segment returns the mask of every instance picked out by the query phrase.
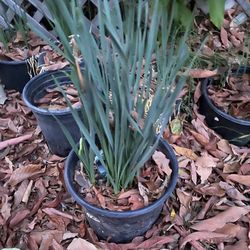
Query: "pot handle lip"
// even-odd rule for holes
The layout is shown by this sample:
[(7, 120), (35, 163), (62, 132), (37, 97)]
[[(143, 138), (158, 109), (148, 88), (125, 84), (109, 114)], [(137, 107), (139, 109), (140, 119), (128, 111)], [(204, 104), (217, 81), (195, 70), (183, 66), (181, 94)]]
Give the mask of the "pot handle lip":
[(76, 190), (73, 185), (73, 175), (72, 166), (71, 162), (76, 162), (78, 158), (75, 152), (72, 149), (66, 160), (64, 167), (64, 179), (66, 187), (68, 191), (73, 197), (76, 202), (84, 207), (88, 212), (93, 211), (93, 213), (104, 214), (108, 217), (117, 218), (127, 218), (144, 214), (149, 213), (159, 206), (163, 205), (166, 200), (172, 193), (176, 185), (178, 177), (178, 162), (174, 152), (171, 147), (164, 139), (160, 138), (159, 143), (160, 141), (160, 147), (165, 147), (166, 152), (168, 152), (168, 156), (170, 159), (172, 172), (170, 180), (165, 193), (157, 200), (151, 204), (143, 208), (131, 211), (123, 211), (125, 212), (117, 211), (112, 211), (94, 206), (88, 203), (80, 196)]

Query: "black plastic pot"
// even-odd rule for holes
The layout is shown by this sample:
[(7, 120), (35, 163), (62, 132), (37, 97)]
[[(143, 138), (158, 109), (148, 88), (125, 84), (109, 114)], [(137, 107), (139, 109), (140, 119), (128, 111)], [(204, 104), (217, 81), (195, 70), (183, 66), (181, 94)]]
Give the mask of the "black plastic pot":
[(62, 85), (70, 83), (69, 77), (64, 73), (70, 71), (70, 69), (66, 69), (64, 70), (52, 71), (41, 74), (31, 79), (26, 85), (23, 91), (23, 99), (27, 106), (31, 109), (35, 116), (50, 149), (52, 153), (61, 156), (67, 156), (71, 149), (71, 147), (58, 122), (57, 122), (56, 118), (64, 125), (72, 136), (76, 143), (80, 138), (80, 132), (78, 127), (71, 114), (70, 110), (53, 110), (49, 111), (45, 109), (40, 108), (35, 105), (35, 101), (43, 97), (46, 93), (45, 89), (49, 87), (56, 86), (55, 80)]
[(161, 139), (159, 143), (158, 149), (170, 159), (170, 166), (172, 170), (172, 174), (166, 191), (163, 196), (153, 203), (148, 206), (138, 210), (121, 212), (119, 211), (112, 211), (96, 207), (86, 202), (77, 191), (73, 183), (74, 173), (77, 166), (78, 156), (72, 151), (71, 151), (65, 163), (64, 178), (66, 186), (68, 191), (79, 205), (83, 206), (86, 212), (87, 219), (90, 225), (96, 233), (101, 239), (108, 239), (113, 242), (120, 243), (130, 242), (135, 237), (144, 234), (155, 222), (159, 216), (163, 206), (168, 197), (171, 195), (176, 185), (178, 176), (178, 163), (175, 155), (172, 149), (168, 143)]
[(28, 74), (27, 66), (25, 61), (0, 61), (0, 84), (2, 84), (6, 87), (4, 88), (9, 90), (12, 89), (22, 92), (23, 89), (25, 85), (29, 80), (30, 78)]
[[(222, 111), (215, 106), (209, 97), (208, 92), (208, 88), (209, 84), (213, 84), (213, 79), (204, 79), (201, 84), (201, 89), (202, 95), (200, 101), (200, 112), (205, 116), (205, 120), (209, 127), (226, 139), (230, 142), (238, 146), (250, 146), (250, 121), (236, 118)], [(244, 72), (248, 74), (250, 73), (250, 68), (249, 67), (242, 69), (242, 68), (232, 73), (238, 76)]]

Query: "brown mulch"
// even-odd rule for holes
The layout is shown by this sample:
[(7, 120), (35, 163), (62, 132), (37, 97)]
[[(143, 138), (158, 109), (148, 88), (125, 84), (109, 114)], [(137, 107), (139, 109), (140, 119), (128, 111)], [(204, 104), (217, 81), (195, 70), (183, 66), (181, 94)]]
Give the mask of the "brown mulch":
[[(78, 96), (77, 90), (75, 88), (73, 84), (66, 84), (59, 86), (61, 87), (54, 85), (56, 86), (49, 87), (45, 89), (46, 94), (41, 98), (37, 100), (34, 100), (35, 105), (40, 108), (48, 110), (60, 110), (69, 108), (67, 104), (67, 100), (71, 103), (72, 107), (76, 107), (80, 105), (80, 99)], [(64, 91), (66, 95), (66, 99), (62, 93), (62, 91)]]
[(213, 85), (210, 85), (208, 91), (210, 98), (213, 102), (218, 108), (234, 117), (246, 120), (250, 120), (250, 74), (246, 74), (240, 77), (234, 77), (232, 76), (228, 77), (225, 87)]
[[(194, 118), (191, 123), (184, 122), (181, 132), (177, 134), (172, 134), (168, 128), (163, 136), (171, 143), (177, 153), (180, 169), (180, 177), (174, 194), (166, 203), (160, 217), (155, 225), (142, 237), (138, 237), (128, 244), (117, 244), (99, 241), (85, 219), (84, 211), (71, 198), (65, 190), (63, 179), (63, 165), (64, 159), (50, 154), (33, 115), (25, 106), (16, 92), (9, 92), (6, 104), (1, 106), (1, 118), (0, 122), (1, 141), (32, 133), (31, 138), (18, 144), (7, 147), (0, 152), (0, 180), (1, 184), (0, 193), (1, 200), (0, 221), (1, 233), (0, 247), (18, 247), (22, 249), (37, 249), (42, 246), (46, 249), (65, 249), (74, 238), (74, 245), (82, 238), (103, 249), (161, 249), (165, 247), (172, 249), (183, 248), (190, 244), (197, 249), (228, 249), (240, 245), (244, 250), (249, 242), (249, 230), (250, 208), (249, 204), (250, 198), (250, 149), (233, 146), (218, 136), (204, 124), (204, 117), (197, 112), (197, 106), (193, 105)], [(197, 99), (199, 95), (198, 89), (196, 95)]]
[[(247, 250), (250, 243), (250, 149), (231, 145), (206, 126), (203, 116), (199, 114), (197, 104), (200, 94), (198, 87), (194, 94), (195, 103), (192, 108), (192, 120), (188, 123), (181, 112), (170, 124), (170, 128), (166, 129), (164, 137), (173, 147), (178, 158), (180, 170), (178, 183), (174, 193), (165, 204), (160, 217), (152, 228), (143, 236), (135, 238), (132, 242), (125, 244), (116, 244), (98, 240), (95, 234), (86, 221), (82, 208), (75, 203), (65, 189), (63, 177), (64, 159), (50, 153), (34, 117), (29, 109), (25, 106), (18, 93), (14, 91), (7, 92), (8, 99), (4, 105), (0, 105), (0, 249), (7, 247), (16, 247), (20, 249), (99, 249), (124, 250), (131, 249), (194, 249), (203, 250), (207, 249), (232, 250), (236, 249)], [(231, 27), (230, 22), (238, 10), (234, 8), (226, 12), (224, 27), (221, 32), (216, 31), (207, 19), (197, 24), (198, 36), (194, 44), (200, 44), (202, 35), (209, 33), (209, 40), (202, 52), (208, 56), (213, 56), (215, 51), (222, 53), (238, 53), (242, 48), (247, 25), (242, 27)], [(219, 70), (212, 68), (204, 70), (200, 69), (194, 72), (196, 78), (218, 75)], [(56, 69), (63, 65), (54, 65), (52, 61), (57, 61), (61, 64), (60, 59), (52, 53), (47, 61), (50, 69)], [(234, 62), (235, 56), (231, 56), (228, 61)]]

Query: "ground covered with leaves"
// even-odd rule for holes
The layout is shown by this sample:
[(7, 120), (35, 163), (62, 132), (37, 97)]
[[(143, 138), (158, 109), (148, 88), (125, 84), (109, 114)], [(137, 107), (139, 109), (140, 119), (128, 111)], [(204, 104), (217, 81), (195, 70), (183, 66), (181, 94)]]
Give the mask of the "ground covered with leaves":
[[(179, 178), (175, 192), (166, 202), (159, 218), (155, 224), (144, 236), (136, 237), (132, 242), (125, 244), (117, 244), (99, 240), (87, 222), (82, 208), (76, 204), (66, 191), (63, 178), (64, 159), (50, 153), (35, 119), (32, 113), (24, 104), (19, 93), (12, 91), (8, 91), (6, 103), (0, 106), (0, 248), (9, 247), (16, 247), (20, 249), (52, 249), (56, 250), (67, 249), (107, 249), (116, 250), (139, 249), (196, 249), (200, 250), (209, 249), (229, 250), (238, 249), (245, 250), (249, 249), (250, 239), (250, 149), (246, 147), (238, 147), (230, 144), (206, 126), (203, 116), (198, 111), (198, 101), (200, 97), (200, 83), (197, 79), (193, 84), (194, 91), (187, 90), (183, 92), (187, 98), (192, 92), (189, 113), (180, 111), (170, 123), (164, 134), (164, 138), (171, 144), (175, 151), (179, 162)], [(237, 9), (230, 9), (227, 13), (224, 25), (220, 33), (213, 29), (207, 19), (197, 25), (197, 31), (200, 35), (191, 41), (193, 45), (201, 43), (201, 35), (209, 31), (209, 40), (203, 50), (206, 60), (200, 61), (208, 63), (207, 56), (212, 57), (218, 52), (222, 54), (231, 54), (241, 52), (245, 34), (242, 28), (229, 26)], [(199, 69), (191, 72), (191, 76), (197, 78), (218, 75), (222, 70), (221, 65), (212, 63), (213, 68), (207, 64), (207, 69)], [(230, 56), (231, 61), (236, 57)]]
[[(174, 249), (183, 248), (190, 244), (197, 249), (246, 249), (249, 243), (250, 197), (250, 149), (229, 144), (226, 140), (222, 139), (205, 125), (203, 116), (198, 113), (196, 103), (193, 107), (193, 119), (190, 124), (184, 121), (180, 130), (167, 129), (164, 134), (164, 138), (170, 142), (178, 156), (180, 177), (175, 192), (165, 205), (160, 217), (155, 225), (144, 236), (135, 238), (130, 244), (117, 244), (99, 241), (86, 221), (82, 209), (76, 204), (65, 190), (63, 178), (63, 167), (64, 159), (50, 153), (39, 128), (33, 115), (25, 106), (18, 93), (11, 91), (5, 104), (1, 106), (0, 129), (1, 133), (0, 152), (0, 182), (1, 207), (0, 214), (0, 247), (11, 247), (15, 246), (23, 249), (76, 249), (77, 244), (87, 244), (83, 239), (94, 244), (97, 249), (163, 249)], [(29, 135), (17, 145), (4, 147), (4, 141), (24, 135)], [(199, 85), (195, 93), (195, 101), (199, 98)], [(181, 112), (177, 117), (181, 121), (183, 116)]]

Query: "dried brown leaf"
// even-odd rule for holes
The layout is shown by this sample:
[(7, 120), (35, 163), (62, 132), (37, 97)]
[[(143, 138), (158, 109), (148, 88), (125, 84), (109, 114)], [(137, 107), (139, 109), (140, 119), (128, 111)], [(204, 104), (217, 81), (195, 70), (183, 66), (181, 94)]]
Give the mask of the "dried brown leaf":
[(179, 199), (180, 203), (184, 205), (186, 207), (188, 207), (192, 198), (191, 194), (184, 191), (178, 188), (176, 191), (176, 193)]
[(139, 191), (136, 189), (133, 189), (123, 192), (120, 193), (118, 199), (123, 199), (128, 198), (132, 195), (137, 194), (139, 194)]
[(241, 175), (235, 174), (231, 174), (227, 176), (227, 179), (238, 183), (246, 186), (250, 186), (250, 175)]
[(248, 245), (246, 241), (241, 240), (237, 242), (233, 245), (229, 245), (225, 246), (224, 250), (249, 250), (249, 249)]
[(233, 199), (244, 201), (249, 201), (250, 199), (246, 197), (239, 191), (234, 187), (225, 182), (222, 182), (222, 180), (219, 184), (221, 188), (222, 188), (226, 191), (227, 195)]
[(45, 208), (41, 210), (43, 211), (43, 212), (51, 216), (56, 215), (56, 216), (60, 216), (66, 218), (70, 219), (68, 220), (72, 220), (76, 219), (76, 221), (78, 221), (80, 220), (75, 217), (71, 215), (64, 212), (62, 212), (56, 209), (52, 208)]
[(203, 152), (202, 154), (201, 152), (201, 156), (197, 158), (196, 163), (195, 161), (196, 166), (206, 168), (212, 168), (216, 166), (217, 165), (218, 159), (213, 157), (206, 152)]
[(242, 175), (250, 174), (250, 163), (245, 163), (241, 165), (240, 168), (240, 173), (244, 174)]
[(218, 159), (211, 156), (206, 152), (203, 152), (201, 156), (197, 158), (195, 164), (197, 167), (197, 174), (200, 175), (201, 179), (201, 183), (203, 184), (208, 178), (211, 174), (212, 172), (212, 168), (215, 167), (216, 167)]
[(220, 35), (222, 43), (226, 49), (227, 48), (229, 47), (228, 35), (227, 32), (222, 25)]
[[(166, 244), (169, 243), (177, 241), (177, 240), (178, 239), (173, 236), (157, 236), (152, 238), (151, 238), (141, 243), (135, 247), (130, 248), (133, 249), (151, 249), (155, 247), (160, 248)], [(128, 247), (127, 249), (129, 249)]]
[(1, 150), (9, 146), (18, 144), (24, 141), (31, 139), (33, 134), (28, 134), (26, 135), (20, 136), (16, 138), (9, 139), (5, 141), (0, 142), (0, 150)]
[(193, 136), (202, 146), (206, 146), (209, 142), (209, 140), (204, 136), (203, 135), (192, 130), (190, 130), (190, 131)]
[(239, 225), (231, 223), (227, 223), (224, 227), (221, 228), (216, 230), (215, 232), (220, 233), (227, 235), (231, 238), (232, 238), (236, 237), (239, 232), (240, 232), (241, 228)]
[(197, 117), (197, 118), (192, 120), (191, 123), (197, 132), (198, 132), (211, 141), (213, 138), (212, 139), (210, 133), (211, 129), (210, 131), (209, 129), (204, 123), (205, 116), (202, 115), (198, 113), (198, 107), (195, 103), (193, 109), (195, 114)]
[(217, 69), (213, 70), (209, 70), (197, 69), (191, 69), (189, 72), (189, 76), (193, 78), (207, 78), (212, 77), (218, 75), (218, 71)]
[(11, 203), (10, 201), (11, 197), (9, 197), (9, 196), (5, 194), (5, 195), (2, 196), (1, 209), (0, 211), (2, 216), (3, 217), (6, 222), (11, 215)]
[(83, 239), (79, 238), (75, 238), (69, 245), (67, 248), (67, 250), (84, 250), (82, 249), (87, 250), (98, 250), (98, 248), (96, 246), (89, 242)]
[(218, 149), (228, 154), (232, 154), (233, 156), (233, 152), (231, 147), (227, 140), (222, 139), (218, 142), (217, 143)]
[(222, 240), (222, 241), (228, 238), (228, 236), (224, 234), (216, 233), (212, 232), (208, 232), (204, 231), (205, 232), (195, 232), (188, 235), (181, 241), (180, 245), (180, 249), (184, 249), (184, 248), (188, 242), (190, 242), (198, 240)]
[(250, 212), (250, 206), (241, 207), (233, 206), (235, 207), (231, 207), (224, 211), (219, 213), (215, 216), (211, 218), (201, 221), (191, 226), (191, 228), (192, 228), (199, 231), (206, 231), (206, 230), (210, 231), (214, 231), (217, 229), (224, 227), (226, 223), (233, 222), (237, 221), (240, 217)]
[(196, 104), (199, 100), (201, 96), (201, 85), (200, 87), (201, 83), (200, 80), (195, 89), (194, 96), (194, 101)]
[(44, 67), (44, 70), (48, 71), (52, 71), (62, 69), (68, 65), (70, 63), (66, 62), (58, 62), (56, 63), (55, 63), (51, 65)]
[(43, 169), (41, 164), (30, 164), (25, 166), (17, 168), (12, 174), (10, 178), (6, 184), (8, 184), (12, 186), (14, 186), (26, 179), (30, 178), (35, 175), (40, 174), (45, 172), (45, 168), (44, 167)]
[(222, 197), (226, 194), (225, 193), (224, 189), (221, 188), (218, 183), (212, 183), (201, 187), (195, 187), (195, 189), (199, 191), (205, 195), (211, 195), (211, 196), (213, 195), (218, 197)]
[(54, 239), (52, 239), (51, 249), (54, 250), (64, 250), (63, 246), (62, 246)]
[(66, 240), (72, 238), (76, 238), (74, 237), (78, 236), (78, 233), (73, 233), (69, 231), (66, 231), (63, 235), (63, 240)]
[(61, 242), (62, 240), (63, 232), (58, 230), (43, 230), (39, 231), (32, 231), (30, 234), (30, 238), (32, 241), (33, 242), (40, 246), (41, 243), (45, 235), (49, 235), (53, 237), (51, 238), (57, 241), (57, 242)]
[(142, 196), (138, 194), (135, 194), (131, 195), (128, 199), (129, 204), (131, 204), (131, 210), (134, 210), (139, 209), (144, 207), (144, 201), (142, 197), (140, 197)]
[(138, 182), (138, 187), (140, 195), (142, 196), (144, 201), (144, 205), (147, 206), (149, 204), (149, 200), (148, 196), (149, 190), (144, 186), (143, 186), (141, 182)]
[(24, 220), (30, 213), (31, 212), (27, 209), (23, 209), (23, 210), (17, 212), (15, 216), (10, 220), (9, 226), (12, 228), (14, 227)]
[(198, 157), (198, 155), (197, 155), (193, 152), (194, 151), (188, 148), (182, 147), (172, 144), (173, 147), (177, 154), (184, 156), (192, 160), (196, 160)]
[(106, 208), (106, 198), (100, 193), (102, 192), (99, 192), (94, 186), (93, 189), (97, 198), (99, 202), (101, 207), (104, 208)]
[(0, 130), (3, 130), (8, 129), (9, 125), (8, 125), (11, 120), (10, 118), (0, 118)]
[(24, 193), (22, 200), (22, 202), (27, 203), (29, 199), (29, 197), (31, 193), (33, 184), (33, 180), (30, 180), (29, 184), (28, 184), (27, 188)]
[(39, 249), (49, 250), (52, 244), (53, 236), (52, 234), (45, 234), (43, 235), (42, 236), (42, 241), (41, 241)]
[(171, 176), (172, 171), (169, 165), (170, 161), (170, 160), (166, 158), (166, 155), (159, 151), (155, 151), (153, 155), (152, 154), (152, 158), (160, 169), (169, 177)]
[(22, 182), (18, 187), (17, 191), (14, 194), (14, 202), (13, 206), (14, 208), (18, 206), (21, 202), (23, 197), (23, 195), (28, 186), (28, 182), (29, 183), (27, 179), (23, 181)]
[(232, 163), (225, 163), (223, 169), (223, 173), (227, 174), (232, 173), (238, 172), (237, 171), (239, 168), (239, 164), (238, 162), (234, 162)]
[(197, 219), (201, 220), (205, 218), (204, 217), (206, 216), (206, 214), (209, 210), (218, 200), (219, 199), (215, 196), (211, 196), (210, 198), (203, 207), (200, 211), (197, 216)]
[(102, 242), (97, 245), (100, 245), (101, 249), (118, 250), (135, 250), (135, 249), (139, 250), (146, 249), (144, 250), (155, 249), (164, 249), (164, 247), (166, 244), (176, 242), (178, 239), (178, 235), (173, 235), (169, 236), (156, 236), (148, 239), (144, 241), (142, 237), (137, 237), (130, 243), (124, 244), (106, 243), (108, 242), (102, 243)]

